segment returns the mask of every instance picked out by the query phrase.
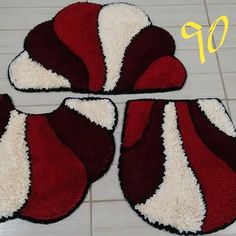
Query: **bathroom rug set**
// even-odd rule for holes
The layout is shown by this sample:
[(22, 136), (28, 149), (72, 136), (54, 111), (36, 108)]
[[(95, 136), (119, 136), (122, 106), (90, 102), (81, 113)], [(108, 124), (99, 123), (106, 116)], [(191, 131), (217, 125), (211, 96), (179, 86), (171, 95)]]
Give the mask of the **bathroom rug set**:
[[(217, 99), (171, 100), (140, 99), (127, 101), (123, 126), (121, 147), (115, 147), (114, 132), (118, 117), (116, 106), (111, 100), (104, 98), (66, 98), (57, 109), (47, 114), (27, 114), (17, 110), (8, 94), (1, 94), (0, 100), (0, 222), (18, 218), (33, 222), (47, 224), (59, 221), (68, 216), (82, 203), (87, 193), (89, 186), (107, 172), (113, 160), (116, 148), (120, 148), (119, 169), (119, 179), (124, 196), (134, 211), (145, 221), (156, 228), (179, 234), (204, 234), (218, 231), (233, 223), (236, 217), (236, 131), (230, 118), (221, 101)], [(154, 25), (145, 13), (135, 6), (123, 3), (101, 5), (93, 3), (75, 3), (59, 11), (52, 20), (40, 24), (30, 31), (24, 41), (24, 50), (10, 63), (8, 72), (10, 82), (17, 90), (28, 92), (72, 91), (81, 93), (104, 94), (122, 94), (160, 92), (182, 89), (187, 77), (185, 67), (175, 56), (175, 41), (166, 30)]]

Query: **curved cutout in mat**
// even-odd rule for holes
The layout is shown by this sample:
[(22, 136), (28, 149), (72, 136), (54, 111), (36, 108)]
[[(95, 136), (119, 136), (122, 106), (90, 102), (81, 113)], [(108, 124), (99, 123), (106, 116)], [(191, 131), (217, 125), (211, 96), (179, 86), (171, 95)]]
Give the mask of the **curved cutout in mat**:
[(117, 122), (117, 113), (115, 105), (108, 99), (97, 99), (93, 98), (89, 99), (67, 98), (63, 102), (57, 109), (50, 113), (44, 114), (27, 114), (17, 110), (14, 106), (9, 96), (5, 94), (0, 96), (0, 129), (1, 133), (0, 146), (1, 169), (0, 174), (0, 180), (1, 184), (0, 193), (0, 222), (15, 218), (21, 218), (32, 222), (48, 224), (61, 220), (69, 215), (80, 206), (86, 195), (90, 184), (106, 173), (110, 166), (114, 156), (115, 150), (115, 145), (113, 133)]
[[(164, 229), (173, 233), (188, 235), (212, 233), (225, 228), (236, 220), (236, 173), (235, 169), (236, 137), (236, 131), (222, 103), (216, 99), (181, 100), (179, 101), (146, 99), (148, 100), (135, 100), (127, 102), (122, 135), (121, 153), (119, 161), (119, 177), (122, 190), (132, 209), (146, 222), (159, 229)], [(139, 114), (142, 113), (142, 120)]]

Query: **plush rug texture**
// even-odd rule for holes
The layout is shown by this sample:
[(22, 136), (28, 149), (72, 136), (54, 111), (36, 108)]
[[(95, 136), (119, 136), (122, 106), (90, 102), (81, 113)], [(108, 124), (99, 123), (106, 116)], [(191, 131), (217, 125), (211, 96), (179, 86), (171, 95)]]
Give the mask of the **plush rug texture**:
[(123, 3), (119, 3), (103, 5), (92, 3), (76, 3), (66, 7), (58, 12), (52, 20), (40, 24), (30, 31), (25, 40), (24, 49), (12, 62), (9, 67), (9, 78), (11, 83), (16, 89), (30, 92), (37, 91), (48, 91), (55, 90), (60, 91), (67, 90), (77, 92), (105, 93), (110, 94), (129, 93), (152, 92), (165, 91), (181, 89), (186, 79), (186, 70), (180, 61), (174, 57), (175, 49), (175, 42), (171, 35), (165, 30), (152, 24), (148, 16), (136, 6)]
[(180, 234), (204, 234), (214, 232), (224, 228), (235, 221), (236, 215), (236, 131), (222, 103), (216, 99), (200, 99), (198, 100), (182, 100), (178, 101), (164, 100), (135, 100), (127, 102), (122, 138), (121, 156), (119, 162), (119, 176), (123, 192), (131, 207), (147, 222), (157, 228)]
[[(234, 222), (236, 218), (236, 131), (222, 103), (216, 99), (178, 100), (130, 100), (126, 106), (119, 163), (119, 179), (125, 197), (134, 211), (145, 221), (157, 228), (167, 230), (173, 233), (189, 235), (211, 233), (223, 229)], [(136, 6), (123, 3), (118, 3), (102, 5), (93, 3), (76, 3), (66, 7), (58, 12), (53, 19), (42, 23), (33, 28), (25, 38), (24, 49), (9, 65), (8, 73), (11, 84), (18, 90), (29, 92), (44, 91), (68, 91), (98, 94), (118, 94), (160, 92), (182, 89), (188, 75), (183, 65), (175, 56), (175, 42), (172, 36), (164, 29), (154, 25), (146, 14)], [(115, 153), (114, 130), (117, 123), (117, 111), (115, 105), (108, 99), (91, 98), (87, 99), (68, 98), (53, 112), (45, 114), (27, 114), (17, 110), (8, 95), (0, 95), (0, 221), (19, 218), (38, 223), (51, 223), (63, 219), (74, 211), (83, 201), (91, 184), (106, 173), (112, 163)]]
[(108, 170), (113, 159), (115, 148), (113, 132), (116, 124), (117, 115), (116, 108), (110, 100), (106, 99), (82, 99), (68, 98), (55, 110), (51, 113), (39, 115), (28, 114), (18, 111), (14, 106), (8, 95), (0, 95), (0, 198), (0, 221), (5, 221), (16, 217), (39, 223), (50, 223), (55, 222), (64, 218), (74, 211), (83, 201), (87, 193), (88, 187)]

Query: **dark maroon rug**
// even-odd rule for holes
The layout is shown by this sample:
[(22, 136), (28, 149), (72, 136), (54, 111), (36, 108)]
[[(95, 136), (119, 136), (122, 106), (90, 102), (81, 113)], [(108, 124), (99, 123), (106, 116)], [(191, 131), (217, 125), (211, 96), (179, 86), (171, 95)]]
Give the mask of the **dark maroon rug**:
[(165, 30), (157, 26), (153, 26), (147, 15), (141, 10), (135, 6), (127, 4), (121, 3), (102, 5), (91, 3), (75, 3), (63, 9), (57, 13), (53, 20), (42, 23), (31, 30), (25, 40), (24, 49), (12, 62), (9, 67), (9, 78), (12, 85), (18, 90), (34, 92), (35, 91), (51, 91), (53, 90), (62, 91), (66, 90), (75, 92), (116, 94), (123, 93), (136, 93), (166, 91), (181, 89), (186, 79), (186, 72), (184, 67), (180, 61), (174, 57), (175, 49), (175, 42), (171, 35)]
[(121, 154), (119, 162), (119, 177), (124, 195), (134, 210), (146, 221), (155, 227), (179, 234), (204, 234), (214, 232), (227, 226), (236, 220), (236, 215), (236, 131), (222, 103), (216, 99), (201, 99), (197, 100), (182, 100), (178, 101), (160, 100), (136, 100), (128, 102), (126, 109), (122, 140)]
[(26, 114), (15, 109), (13, 103), (8, 95), (0, 95), (0, 180), (1, 184), (0, 191), (0, 221), (5, 221), (16, 217), (38, 223), (50, 223), (55, 222), (64, 218), (73, 212), (83, 201), (87, 193), (88, 186), (106, 173), (110, 166), (113, 160), (115, 150), (115, 146), (113, 132), (117, 122), (117, 115), (116, 108), (110, 100), (106, 99), (84, 99), (68, 98), (55, 110), (51, 113), (39, 115)]

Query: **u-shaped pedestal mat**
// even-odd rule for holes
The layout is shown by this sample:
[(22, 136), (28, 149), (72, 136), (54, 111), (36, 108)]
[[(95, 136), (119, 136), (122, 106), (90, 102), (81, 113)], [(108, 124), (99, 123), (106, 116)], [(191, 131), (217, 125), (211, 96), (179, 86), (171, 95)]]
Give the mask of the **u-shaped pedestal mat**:
[(182, 100), (178, 101), (160, 100), (136, 100), (127, 102), (122, 138), (121, 156), (119, 162), (119, 177), (124, 195), (132, 208), (148, 223), (158, 228), (181, 234), (196, 233), (202, 234), (214, 232), (227, 226), (235, 220), (236, 214), (236, 164), (235, 157), (236, 131), (222, 103), (216, 99), (201, 99), (197, 100)]
[[(122, 190), (131, 207), (144, 221), (157, 228), (180, 234), (203, 234), (215, 232), (233, 223), (236, 218), (236, 131), (222, 103), (217, 99), (177, 100), (141, 100), (127, 101), (123, 128), (119, 164), (119, 177)], [(175, 42), (171, 35), (163, 29), (152, 24), (148, 16), (135, 6), (123, 3), (101, 5), (93, 3), (75, 3), (59, 11), (52, 20), (40, 24), (30, 31), (25, 40), (24, 49), (9, 65), (9, 80), (16, 89), (27, 92), (46, 91), (69, 91), (98, 94), (119, 94), (156, 92), (182, 89), (187, 75), (183, 64), (174, 56)], [(0, 221), (19, 218), (38, 223), (52, 223), (62, 219), (70, 214), (82, 203), (90, 185), (107, 172), (113, 160), (115, 151), (114, 132), (118, 117), (116, 106), (111, 100), (103, 98), (66, 98), (59, 107), (51, 113), (38, 115), (26, 114), (17, 110), (14, 106), (9, 96), (5, 94), (0, 97)]]
[(113, 103), (107, 99), (83, 99), (67, 98), (57, 109), (50, 113), (40, 115), (26, 114), (17, 110), (8, 95), (0, 95), (0, 161), (1, 165), (0, 178), (0, 197), (1, 201), (0, 208), (0, 221), (4, 221), (8, 219), (17, 217), (38, 223), (51, 223), (62, 219), (75, 210), (83, 201), (88, 189), (89, 185), (102, 176), (108, 169), (112, 162), (115, 150), (115, 145), (113, 132), (117, 122), (117, 112)]

